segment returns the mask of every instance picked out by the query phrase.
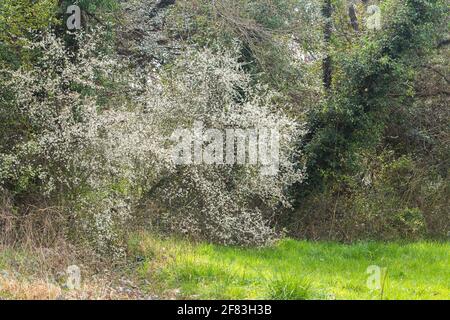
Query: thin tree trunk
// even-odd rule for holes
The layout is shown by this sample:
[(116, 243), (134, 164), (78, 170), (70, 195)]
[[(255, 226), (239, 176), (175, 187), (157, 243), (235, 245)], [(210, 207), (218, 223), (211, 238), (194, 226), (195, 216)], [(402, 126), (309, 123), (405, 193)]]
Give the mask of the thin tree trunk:
[(326, 20), (324, 30), (324, 39), (326, 47), (326, 55), (323, 61), (323, 80), (324, 86), (327, 91), (331, 89), (332, 77), (332, 60), (329, 54), (329, 47), (332, 34), (332, 9), (331, 0), (325, 0), (322, 11), (323, 11), (323, 15)]
[(354, 4), (350, 4), (348, 8), (348, 13), (350, 18), (350, 22), (354, 30), (354, 31), (358, 32), (359, 30), (359, 25), (357, 16), (355, 6)]

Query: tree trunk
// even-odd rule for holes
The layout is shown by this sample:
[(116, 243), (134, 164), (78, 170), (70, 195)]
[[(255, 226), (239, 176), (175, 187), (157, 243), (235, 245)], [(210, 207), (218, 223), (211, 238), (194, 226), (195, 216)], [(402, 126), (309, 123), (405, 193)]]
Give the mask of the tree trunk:
[(325, 19), (324, 35), (324, 39), (326, 47), (326, 55), (323, 61), (323, 80), (324, 86), (327, 91), (331, 89), (332, 77), (332, 60), (329, 54), (329, 48), (332, 32), (332, 9), (331, 0), (325, 0), (322, 11)]
[(350, 18), (350, 22), (354, 30), (354, 31), (358, 32), (359, 30), (358, 18), (357, 17), (356, 10), (354, 4), (350, 4), (348, 8), (348, 13)]

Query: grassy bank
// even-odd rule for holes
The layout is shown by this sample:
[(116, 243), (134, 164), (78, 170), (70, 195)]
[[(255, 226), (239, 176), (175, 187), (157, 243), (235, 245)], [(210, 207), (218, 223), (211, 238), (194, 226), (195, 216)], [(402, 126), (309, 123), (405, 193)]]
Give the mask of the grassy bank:
[[(129, 254), (126, 260), (110, 264), (100, 263), (94, 255), (90, 257), (85, 254), (72, 255), (59, 249), (20, 250), (0, 247), (0, 299), (223, 299), (448, 299), (450, 295), (450, 243), (419, 242), (406, 244), (394, 243), (360, 243), (348, 245), (332, 243), (284, 240), (268, 248), (258, 249), (225, 247), (208, 244), (196, 244), (181, 240), (157, 238), (148, 234), (140, 234), (132, 237), (129, 242)], [(71, 264), (78, 264), (82, 271), (82, 287), (78, 290), (69, 290), (65, 287), (64, 270)], [(378, 266), (387, 272), (381, 272), (380, 283), (382, 289), (368, 289), (367, 282), (369, 275), (366, 268), (373, 265)]]
[[(407, 244), (389, 243), (362, 243), (350, 245), (331, 243), (315, 243), (303, 241), (284, 240), (270, 248), (256, 249), (230, 248), (206, 244), (194, 245), (185, 242), (156, 240), (152, 237), (140, 236), (132, 240), (131, 245), (143, 261), (138, 269), (140, 276), (160, 284), (160, 289), (165, 290), (170, 287), (178, 298), (231, 299), (396, 299), (448, 299), (450, 295), (450, 244), (423, 242)], [(382, 290), (370, 290), (366, 283), (371, 274), (365, 273), (370, 265), (375, 265), (385, 269), (386, 273), (381, 272), (381, 280)]]

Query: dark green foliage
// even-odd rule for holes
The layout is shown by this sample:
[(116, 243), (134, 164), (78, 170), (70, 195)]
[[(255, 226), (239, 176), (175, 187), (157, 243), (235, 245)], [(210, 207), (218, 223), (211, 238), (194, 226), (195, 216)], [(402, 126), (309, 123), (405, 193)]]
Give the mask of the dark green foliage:
[(388, 10), (392, 16), (388, 22), (389, 23), (380, 34), (363, 36), (360, 40), (360, 44), (351, 51), (334, 57), (339, 70), (335, 76), (332, 92), (323, 108), (312, 110), (309, 138), (304, 146), (309, 157), (308, 162), (310, 185), (314, 186), (321, 185), (330, 177), (335, 178), (342, 174), (354, 172), (358, 165), (357, 151), (363, 148), (369, 149), (375, 147), (380, 140), (387, 121), (388, 109), (396, 104), (398, 97), (395, 101), (391, 96), (398, 96), (404, 99), (410, 94), (405, 86), (411, 78), (410, 70), (420, 64), (420, 54), (435, 45), (435, 28), (440, 25), (446, 12), (444, 2), (436, 0), (410, 0), (406, 1), (394, 1)]

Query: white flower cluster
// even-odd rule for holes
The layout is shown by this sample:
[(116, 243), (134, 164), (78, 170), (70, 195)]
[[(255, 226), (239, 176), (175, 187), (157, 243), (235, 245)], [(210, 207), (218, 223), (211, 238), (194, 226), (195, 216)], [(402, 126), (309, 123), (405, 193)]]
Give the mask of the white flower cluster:
[[(0, 154), (9, 163), (9, 169), (3, 164), (0, 172), (5, 179), (14, 175), (15, 170), (30, 166), (36, 171), (43, 193), (60, 201), (60, 205), (70, 205), (77, 220), (76, 226), (91, 233), (90, 237), (102, 252), (119, 242), (120, 232), (125, 229), (135, 205), (145, 200), (158, 204), (163, 213), (157, 217), (158, 223), (171, 230), (230, 244), (264, 244), (276, 235), (270, 221), (281, 206), (289, 207), (289, 200), (285, 194), (286, 188), (303, 179), (303, 169), (295, 166), (294, 159), (298, 159), (294, 146), (303, 133), (298, 124), (283, 113), (281, 108), (273, 105), (274, 94), (265, 88), (254, 83), (243, 70), (236, 52), (201, 50), (189, 50), (167, 71), (159, 75), (137, 72), (131, 76), (126, 63), (103, 53), (97, 45), (96, 35), (77, 35), (77, 50), (68, 49), (63, 42), (51, 34), (47, 34), (29, 46), (42, 52), (38, 62), (29, 68), (0, 71), (10, 79), (5, 85), (15, 93), (13, 110), (30, 128), (29, 135), (17, 141), (10, 154)], [(175, 166), (172, 160), (170, 136), (177, 128), (190, 126), (199, 120), (207, 126), (220, 129), (248, 129), (262, 127), (275, 130), (280, 134), (279, 173), (273, 176), (262, 175), (259, 166), (224, 165), (220, 166), (204, 165)]]
[[(98, 33), (73, 35), (77, 48), (68, 48), (64, 42), (51, 33), (41, 34), (39, 41), (28, 43), (28, 49), (37, 56), (36, 61), (30, 66), (25, 66), (18, 70), (0, 70), (5, 80), (5, 87), (15, 94), (10, 111), (27, 126), (27, 131), (15, 141), (11, 142), (13, 146), (10, 153), (0, 153), (1, 169), (0, 184), (9, 179), (21, 181), (25, 175), (35, 182), (40, 194), (56, 201), (57, 205), (73, 210), (68, 210), (75, 219), (75, 232), (84, 231), (86, 238), (91, 240), (100, 251), (116, 250), (116, 244), (120, 242), (120, 229), (125, 226), (130, 216), (130, 205), (123, 205), (124, 201), (130, 198), (128, 190), (117, 190), (125, 180), (128, 186), (135, 181), (134, 155), (146, 151), (128, 146), (129, 140), (134, 140), (139, 133), (130, 127), (138, 116), (121, 105), (110, 103), (115, 100), (107, 97), (113, 93), (107, 86), (121, 70), (122, 64), (102, 52), (99, 46)], [(135, 146), (140, 146), (142, 141), (133, 141)]]
[[(204, 126), (224, 131), (228, 129), (245, 129), (264, 128), (278, 132), (280, 136), (279, 158), (280, 168), (278, 175), (262, 175), (261, 164), (251, 165), (216, 165), (200, 164), (178, 167), (160, 189), (160, 197), (165, 205), (166, 211), (164, 219), (173, 229), (227, 244), (264, 244), (275, 235), (270, 221), (281, 207), (289, 207), (289, 201), (285, 192), (290, 185), (303, 179), (303, 171), (294, 164), (295, 159), (299, 159), (299, 155), (295, 155), (295, 144), (301, 137), (303, 133), (298, 124), (283, 113), (282, 108), (273, 104), (275, 94), (264, 87), (254, 83), (239, 62), (238, 51), (230, 52), (221, 50), (214, 52), (208, 49), (202, 50), (189, 50), (177, 60), (163, 80), (166, 84), (158, 101), (165, 101), (163, 110), (149, 97), (147, 109), (161, 121), (161, 126), (169, 137), (172, 130), (182, 127), (190, 128), (197, 122), (202, 122)], [(197, 135), (194, 139), (202, 139), (201, 135)], [(193, 141), (201, 145), (204, 141)]]

